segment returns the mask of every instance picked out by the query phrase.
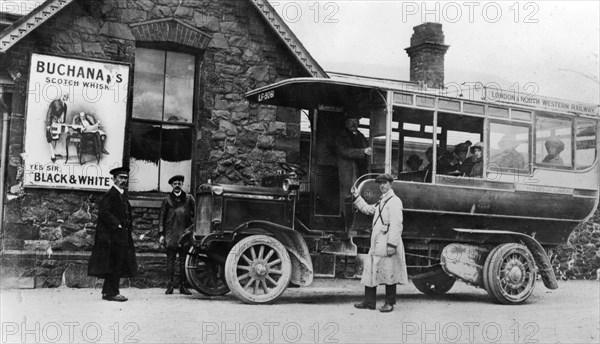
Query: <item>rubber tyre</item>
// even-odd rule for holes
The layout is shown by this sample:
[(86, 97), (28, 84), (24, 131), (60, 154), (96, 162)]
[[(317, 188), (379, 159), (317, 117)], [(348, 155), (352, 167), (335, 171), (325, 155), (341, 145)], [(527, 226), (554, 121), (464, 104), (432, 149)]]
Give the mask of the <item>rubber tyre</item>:
[(225, 278), (230, 289), (237, 298), (246, 303), (265, 303), (272, 302), (284, 292), (290, 282), (292, 269), (290, 257), (286, 249), (277, 239), (264, 235), (254, 235), (245, 238), (234, 245), (227, 257), (225, 265)]
[(498, 303), (515, 305), (525, 302), (531, 295), (535, 287), (535, 283), (537, 275), (534, 259), (525, 245), (514, 243), (507, 243), (496, 246), (490, 253), (486, 259), (483, 270), (484, 288), (494, 301)]
[(218, 296), (227, 294), (230, 290), (225, 279), (225, 269), (223, 263), (220, 264), (216, 261), (198, 253), (194, 247), (191, 247), (189, 252), (186, 257), (185, 264), (185, 271), (186, 277), (191, 286), (201, 294), (209, 296)]

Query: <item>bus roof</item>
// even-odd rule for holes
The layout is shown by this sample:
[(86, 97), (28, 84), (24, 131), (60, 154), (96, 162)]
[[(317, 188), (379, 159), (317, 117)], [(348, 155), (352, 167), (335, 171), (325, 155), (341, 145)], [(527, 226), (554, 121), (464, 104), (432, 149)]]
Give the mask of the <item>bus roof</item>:
[[(462, 92), (458, 89), (459, 85), (445, 89), (428, 89), (421, 84), (413, 82), (328, 72), (330, 78), (293, 78), (284, 80), (247, 92), (245, 96), (251, 102), (268, 105), (275, 105), (306, 109), (318, 108), (333, 109), (339, 111), (344, 111), (341, 104), (361, 93), (376, 91), (381, 92), (385, 98), (385, 91), (392, 91), (400, 99), (417, 95), (423, 98), (431, 98), (436, 97), (452, 101), (496, 105), (502, 105), (533, 110), (549, 111), (596, 118), (600, 117), (600, 105), (565, 100), (505, 90), (499, 88), (474, 85), (470, 92)], [(407, 105), (407, 103), (399, 102), (398, 105)]]

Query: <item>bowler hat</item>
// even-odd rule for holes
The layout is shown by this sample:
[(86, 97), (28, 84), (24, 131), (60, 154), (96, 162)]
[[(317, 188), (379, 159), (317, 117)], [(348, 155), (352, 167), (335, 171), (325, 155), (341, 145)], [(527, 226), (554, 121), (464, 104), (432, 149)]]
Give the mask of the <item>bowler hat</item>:
[(184, 178), (184, 176), (182, 175), (176, 175), (172, 177), (168, 180), (169, 185), (170, 184), (171, 184), (176, 181), (181, 181), (183, 184)]
[(109, 173), (115, 177), (118, 175), (125, 174), (126, 176), (129, 172), (129, 169), (125, 167), (119, 167), (112, 169)]
[(394, 178), (389, 174), (387, 173), (383, 173), (385, 174), (381, 174), (376, 177), (375, 180), (377, 183), (386, 181), (391, 182), (393, 182)]

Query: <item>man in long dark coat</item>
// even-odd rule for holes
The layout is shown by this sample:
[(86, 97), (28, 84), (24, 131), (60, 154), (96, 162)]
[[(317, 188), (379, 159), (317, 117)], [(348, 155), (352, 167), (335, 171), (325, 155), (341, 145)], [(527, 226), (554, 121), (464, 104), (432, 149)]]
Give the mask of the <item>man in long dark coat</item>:
[(336, 135), (335, 142), (337, 156), (339, 184), (339, 195), (340, 209), (344, 211), (344, 199), (350, 195), (350, 190), (357, 178), (362, 175), (368, 172), (369, 159), (372, 154), (372, 148), (368, 147), (368, 142), (364, 135), (358, 130), (359, 118), (347, 118), (345, 122), (345, 128)]
[(176, 175), (169, 179), (169, 183), (173, 189), (171, 193), (165, 197), (162, 203), (159, 227), (160, 243), (166, 246), (167, 254), (167, 271), (169, 278), (169, 283), (165, 294), (172, 294), (174, 285), (174, 274), (176, 257), (178, 256), (179, 260), (179, 290), (181, 294), (190, 295), (191, 293), (185, 286), (185, 260), (187, 247), (180, 242), (180, 238), (193, 223), (195, 208), (195, 200), (193, 196), (184, 192), (182, 188), (184, 176), (180, 175)]
[(129, 169), (124, 168), (117, 168), (110, 171), (113, 178), (113, 185), (103, 196), (99, 202), (99, 210), (94, 243), (88, 266), (88, 275), (105, 279), (102, 291), (102, 299), (110, 301), (116, 301), (120, 302), (127, 301), (126, 297), (120, 295), (119, 288), (120, 278), (133, 277), (137, 271), (137, 266), (134, 246), (132, 236), (132, 227), (131, 206), (127, 198), (128, 180)]

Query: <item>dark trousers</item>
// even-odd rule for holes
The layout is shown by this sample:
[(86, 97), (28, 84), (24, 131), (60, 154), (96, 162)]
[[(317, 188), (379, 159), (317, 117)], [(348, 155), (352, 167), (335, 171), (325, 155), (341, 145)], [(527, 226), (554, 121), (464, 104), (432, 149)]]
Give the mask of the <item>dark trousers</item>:
[[(385, 303), (387, 304), (396, 305), (396, 285), (394, 284), (392, 285), (385, 285), (386, 289), (386, 294)], [(376, 287), (365, 287), (365, 303), (373, 305), (377, 304), (376, 303)]]
[(185, 280), (185, 263), (186, 253), (184, 249), (180, 248), (173, 249), (167, 248), (167, 271), (169, 279), (169, 282), (171, 286), (175, 285), (174, 281), (175, 273), (175, 265), (178, 255), (179, 275), (179, 285), (183, 287)]
[(111, 296), (115, 296), (120, 294), (119, 289), (119, 285), (120, 279), (118, 275), (112, 274), (107, 276), (104, 280), (103, 286), (102, 293), (103, 294), (110, 297)]

